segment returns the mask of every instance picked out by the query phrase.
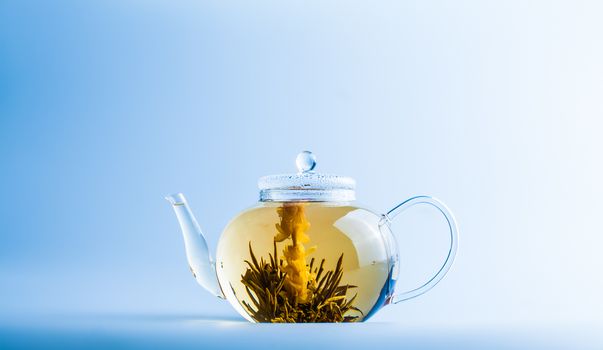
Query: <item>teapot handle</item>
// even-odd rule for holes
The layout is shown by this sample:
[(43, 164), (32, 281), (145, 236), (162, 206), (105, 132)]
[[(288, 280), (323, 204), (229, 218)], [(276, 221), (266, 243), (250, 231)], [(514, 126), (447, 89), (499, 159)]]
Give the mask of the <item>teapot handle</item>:
[[(449, 270), (452, 264), (457, 251), (458, 241), (458, 230), (456, 222), (453, 215), (443, 202), (428, 196), (415, 196), (403, 202), (392, 209), (388, 213), (383, 215), (382, 225), (386, 224), (390, 226), (391, 222), (398, 214), (415, 205), (420, 204), (427, 204), (437, 209), (445, 218), (448, 225), (450, 237), (450, 245), (447, 257), (435, 275), (422, 285), (414, 289), (404, 292), (399, 292), (395, 291), (388, 303), (396, 303), (416, 297), (425, 293), (435, 286), (446, 274)], [(398, 264), (398, 255), (396, 254), (395, 263)]]

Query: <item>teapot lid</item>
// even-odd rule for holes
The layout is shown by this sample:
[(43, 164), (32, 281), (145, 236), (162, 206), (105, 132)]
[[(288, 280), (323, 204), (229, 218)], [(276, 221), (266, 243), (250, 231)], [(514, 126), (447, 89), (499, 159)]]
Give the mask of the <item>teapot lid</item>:
[(288, 201), (351, 201), (355, 200), (355, 180), (349, 177), (327, 174), (316, 173), (314, 169), (316, 166), (316, 157), (311, 151), (303, 151), (296, 157), (296, 163), (298, 172), (294, 174), (284, 174), (263, 176), (258, 181), (258, 186), (260, 190), (260, 201), (275, 201), (279, 202)]

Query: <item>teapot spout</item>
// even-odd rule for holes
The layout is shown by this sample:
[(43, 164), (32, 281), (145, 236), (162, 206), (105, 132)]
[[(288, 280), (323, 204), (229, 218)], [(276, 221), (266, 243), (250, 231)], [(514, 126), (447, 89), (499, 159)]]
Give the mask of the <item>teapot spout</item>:
[(184, 240), (187, 258), (190, 270), (198, 283), (213, 295), (224, 299), (225, 298), (219, 285), (216, 272), (215, 262), (209, 251), (207, 243), (198, 223), (189, 207), (185, 197), (181, 192), (164, 197), (172, 206), (175, 212), (181, 228)]

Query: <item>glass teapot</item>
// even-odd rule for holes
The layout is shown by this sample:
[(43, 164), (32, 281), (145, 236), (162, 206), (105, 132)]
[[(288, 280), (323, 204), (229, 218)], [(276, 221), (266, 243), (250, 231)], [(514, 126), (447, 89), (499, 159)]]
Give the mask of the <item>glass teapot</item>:
[[(166, 197), (175, 211), (183, 234), (189, 267), (197, 282), (215, 296), (226, 299), (243, 317), (252, 322), (354, 322), (366, 320), (383, 306), (416, 297), (428, 291), (442, 279), (452, 264), (457, 248), (457, 225), (449, 209), (441, 202), (428, 196), (417, 196), (404, 201), (385, 214), (378, 214), (355, 204), (355, 182), (352, 178), (315, 172), (316, 158), (311, 152), (305, 151), (296, 156), (298, 173), (266, 176), (259, 179), (260, 198), (256, 205), (240, 213), (229, 222), (220, 237), (215, 262), (210, 254), (206, 240), (184, 196), (180, 192)], [(442, 266), (426, 283), (410, 291), (400, 292), (395, 289), (399, 268), (398, 244), (390, 228), (391, 221), (401, 212), (417, 204), (427, 204), (438, 210), (445, 218), (449, 228), (450, 248)]]

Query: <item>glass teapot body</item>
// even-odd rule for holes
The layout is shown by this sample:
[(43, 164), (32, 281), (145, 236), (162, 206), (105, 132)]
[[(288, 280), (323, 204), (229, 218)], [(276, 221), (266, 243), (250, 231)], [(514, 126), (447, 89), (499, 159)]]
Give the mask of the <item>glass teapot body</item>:
[[(227, 299), (242, 316), (253, 322), (353, 322), (366, 320), (384, 305), (409, 299), (425, 293), (442, 279), (452, 264), (457, 248), (457, 227), (453, 215), (441, 201), (428, 196), (417, 196), (404, 201), (385, 214), (377, 214), (355, 204), (355, 181), (348, 177), (314, 173), (315, 157), (306, 150), (297, 156), (298, 173), (267, 176), (259, 179), (260, 200), (257, 205), (240, 213), (230, 221), (224, 230), (218, 243), (217, 260), (213, 259), (204, 236), (184, 196), (180, 192), (166, 197), (173, 207), (182, 230), (189, 267), (198, 283), (215, 296)], [(439, 270), (421, 286), (401, 293), (395, 287), (399, 269), (398, 244), (391, 230), (391, 222), (400, 213), (417, 204), (426, 204), (438, 210), (446, 219), (450, 241), (450, 248)]]
[(222, 291), (229, 302), (242, 316), (253, 322), (334, 322), (361, 321), (366, 319), (387, 302), (392, 295), (395, 281), (393, 274), (397, 256), (391, 244), (393, 238), (387, 224), (383, 225), (382, 216), (358, 206), (353, 202), (259, 202), (257, 205), (237, 215), (225, 228), (220, 239), (216, 256), (216, 271)]

